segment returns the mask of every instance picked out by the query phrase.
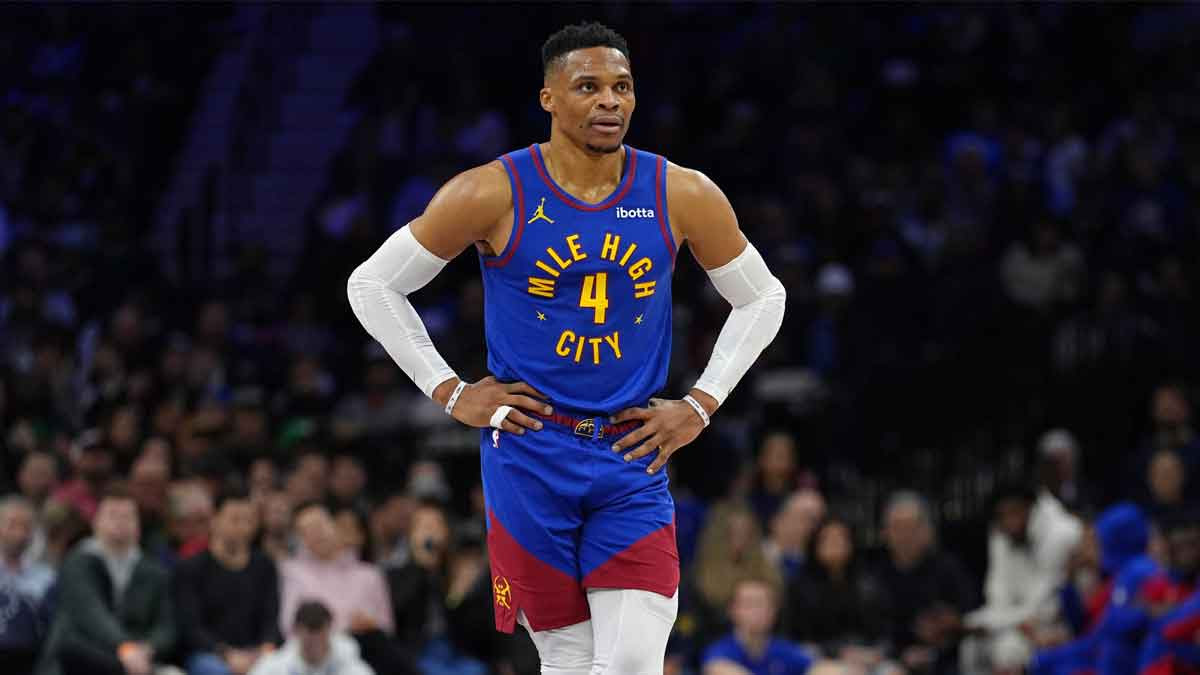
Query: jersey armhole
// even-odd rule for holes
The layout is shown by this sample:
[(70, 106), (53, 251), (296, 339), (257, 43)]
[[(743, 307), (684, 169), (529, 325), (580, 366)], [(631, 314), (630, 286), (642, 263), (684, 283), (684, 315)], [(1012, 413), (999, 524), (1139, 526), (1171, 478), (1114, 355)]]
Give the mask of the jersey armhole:
[(671, 230), (666, 201), (667, 160), (663, 157), (659, 157), (656, 165), (655, 188), (655, 203), (659, 226), (672, 262), (672, 268), (674, 266), (678, 248)]
[(509, 155), (502, 155), (501, 161), (508, 175), (513, 202), (513, 225), (508, 241), (502, 251), (495, 256), (482, 255), (486, 267), (502, 267), (508, 263), (519, 245), (524, 226), (524, 207), (523, 190), (520, 178), (512, 159)]

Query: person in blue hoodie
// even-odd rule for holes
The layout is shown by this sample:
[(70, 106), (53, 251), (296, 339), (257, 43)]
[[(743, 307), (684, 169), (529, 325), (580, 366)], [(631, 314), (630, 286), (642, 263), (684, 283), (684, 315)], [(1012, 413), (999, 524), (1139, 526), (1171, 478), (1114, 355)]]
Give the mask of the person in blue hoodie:
[(1162, 571), (1160, 565), (1147, 555), (1149, 524), (1143, 512), (1133, 503), (1120, 503), (1104, 511), (1097, 520), (1096, 529), (1101, 547), (1101, 565), (1103, 573), (1114, 578), (1113, 589), (1108, 605), (1095, 628), (1087, 634), (1067, 644), (1039, 652), (1031, 663), (1030, 672), (1034, 675), (1070, 675), (1084, 671), (1094, 672), (1098, 675), (1132, 675), (1137, 673), (1139, 650), (1152, 619), (1150, 609), (1141, 597), (1147, 583)]

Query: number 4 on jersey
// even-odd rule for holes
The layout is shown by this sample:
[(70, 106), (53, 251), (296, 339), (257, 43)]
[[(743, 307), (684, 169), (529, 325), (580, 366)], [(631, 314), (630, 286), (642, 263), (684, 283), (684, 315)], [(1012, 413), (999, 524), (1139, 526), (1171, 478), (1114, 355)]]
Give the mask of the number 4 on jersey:
[(583, 308), (594, 308), (594, 323), (602, 325), (605, 321), (606, 310), (609, 305), (606, 292), (607, 282), (607, 272), (584, 276), (579, 306)]

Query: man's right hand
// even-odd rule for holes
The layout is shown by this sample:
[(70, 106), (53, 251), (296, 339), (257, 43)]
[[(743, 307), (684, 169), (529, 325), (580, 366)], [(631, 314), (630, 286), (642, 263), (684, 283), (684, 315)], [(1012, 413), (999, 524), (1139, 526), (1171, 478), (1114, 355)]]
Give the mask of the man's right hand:
[[(490, 427), (491, 417), (501, 405), (508, 405), (514, 408), (501, 423), (501, 430), (522, 435), (526, 429), (540, 430), (543, 423), (526, 414), (521, 410), (549, 415), (552, 411), (551, 406), (537, 399), (547, 398), (525, 382), (500, 383), (491, 375), (464, 388), (452, 411), (452, 417), (472, 427)], [(456, 377), (439, 384), (434, 392), (433, 399), (444, 407), (459, 381)]]
[(118, 651), (119, 659), (127, 675), (150, 675), (152, 668), (152, 661), (150, 649), (143, 643), (131, 643), (123, 643)]

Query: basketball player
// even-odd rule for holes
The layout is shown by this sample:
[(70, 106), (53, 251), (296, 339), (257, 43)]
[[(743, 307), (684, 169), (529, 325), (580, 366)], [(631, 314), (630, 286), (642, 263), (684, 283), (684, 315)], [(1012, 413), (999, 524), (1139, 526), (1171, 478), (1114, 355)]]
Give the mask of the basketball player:
[[(413, 381), (458, 421), (481, 429), (481, 453), (496, 626), (509, 633), (517, 622), (532, 634), (545, 673), (559, 675), (663, 673), (665, 647), (676, 614), (679, 577), (672, 502), (663, 468), (674, 451), (693, 441), (781, 326), (786, 291), (742, 233), (727, 198), (708, 177), (622, 143), (636, 105), (627, 41), (608, 28), (594, 23), (563, 28), (543, 44), (544, 84), (538, 97), (551, 119), (550, 141), (513, 152), (454, 177), (438, 191), (423, 214), (391, 236), (349, 279), (348, 293), (355, 315)], [(450, 260), (472, 245), (478, 250), (484, 284), (489, 376), (473, 384), (460, 380), (436, 350), (407, 296), (426, 285)], [(686, 397), (676, 400), (650, 399), (666, 382), (671, 340), (671, 275), (680, 243), (685, 242), (732, 308), (705, 371)]]

